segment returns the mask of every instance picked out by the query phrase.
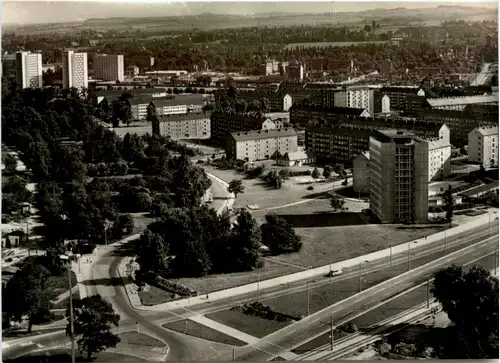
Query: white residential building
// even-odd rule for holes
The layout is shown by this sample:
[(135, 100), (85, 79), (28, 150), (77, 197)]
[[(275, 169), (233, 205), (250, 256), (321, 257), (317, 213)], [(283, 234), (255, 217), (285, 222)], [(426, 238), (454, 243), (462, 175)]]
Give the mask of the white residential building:
[(468, 136), (468, 160), (471, 162), (475, 162), (479, 163), (485, 167), (497, 167), (499, 164), (499, 128), (498, 127), (479, 127), (472, 130)]
[(23, 88), (41, 88), (43, 84), (43, 80), (42, 75), (43, 71), (42, 62), (42, 53), (18, 52), (16, 55), (16, 81), (19, 87)]
[(88, 88), (88, 68), (87, 53), (76, 53), (73, 51), (64, 51), (63, 54), (63, 88), (71, 88), (73, 87), (79, 89)]
[(124, 55), (118, 55), (96, 54), (93, 59), (93, 63), (94, 79), (109, 81), (117, 81), (124, 82)]
[(347, 107), (354, 108), (362, 108), (368, 111), (372, 116), (374, 113), (374, 90), (367, 86), (354, 86), (346, 88), (346, 99)]
[(283, 111), (288, 112), (293, 103), (293, 99), (292, 99), (291, 95), (287, 94), (283, 97)]
[(382, 113), (389, 113), (391, 112), (390, 105), (390, 99), (388, 95), (384, 95), (381, 100), (381, 107)]

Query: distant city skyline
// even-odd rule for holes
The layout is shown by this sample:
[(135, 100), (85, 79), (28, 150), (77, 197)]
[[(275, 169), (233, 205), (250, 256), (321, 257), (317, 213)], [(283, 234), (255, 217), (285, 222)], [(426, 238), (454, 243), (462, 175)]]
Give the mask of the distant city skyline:
[(197, 15), (205, 13), (251, 16), (256, 14), (263, 15), (267, 13), (311, 13), (340, 12), (354, 12), (375, 9), (391, 9), (401, 7), (412, 9), (435, 7), (439, 5), (481, 7), (494, 9), (498, 7), (496, 2), (457, 2), (451, 1), (429, 2), (335, 2), (288, 2), (284, 1), (262, 2), (177, 2), (173, 1), (166, 3), (155, 1), (134, 2), (130, 1), (103, 1), (99, 2), (87, 1), (56, 1), (46, 2), (42, 0), (36, 1), (8, 0), (10, 1), (2, 1), (2, 24), (35, 24), (82, 21), (91, 18), (132, 17), (175, 16)]

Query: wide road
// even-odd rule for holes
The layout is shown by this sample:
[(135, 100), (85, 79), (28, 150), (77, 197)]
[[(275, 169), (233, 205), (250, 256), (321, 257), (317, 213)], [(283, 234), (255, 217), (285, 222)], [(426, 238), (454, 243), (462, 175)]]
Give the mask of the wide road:
[[(498, 247), (498, 237), (494, 236), (464, 250), (444, 257), (441, 261), (436, 261), (401, 276), (394, 280), (383, 283), (339, 303), (333, 305), (265, 337), (255, 344), (241, 348), (236, 351), (237, 360), (253, 360), (257, 361), (268, 360), (301, 345), (304, 341), (322, 334), (326, 331), (325, 327), (332, 317), (336, 326), (352, 319), (356, 312), (365, 310), (374, 305), (429, 278), (441, 268), (454, 264), (462, 265), (478, 258), (495, 252)], [(232, 357), (228, 355), (220, 359), (228, 361)]]
[[(137, 311), (131, 307), (124, 288), (116, 272), (117, 267), (122, 257), (116, 252), (110, 250), (96, 261), (91, 278), (96, 282), (88, 284), (87, 289), (90, 294), (99, 293), (113, 303), (114, 307), (121, 316), (120, 331), (124, 331), (136, 328), (136, 321), (139, 322), (141, 331), (149, 333), (165, 341), (171, 347), (167, 360), (193, 360), (203, 358), (207, 359), (207, 349), (212, 355), (215, 348), (218, 353), (224, 353), (224, 349), (216, 347), (214, 343), (207, 342), (208, 346), (203, 345), (202, 341), (163, 329), (162, 324), (182, 319), (197, 314), (206, 314), (227, 309), (236, 305), (251, 302), (256, 300), (257, 291), (249, 291), (245, 294), (227, 299), (192, 306), (187, 309), (181, 308), (168, 311)], [(418, 244), (412, 244), (410, 252), (411, 268), (421, 265), (453, 251), (481, 240), (492, 233), (498, 234), (498, 224), (496, 220), (491, 227), (491, 231), (484, 225), (459, 235), (418, 248)], [(361, 274), (375, 277), (391, 267), (403, 271), (407, 267), (408, 253), (401, 253), (364, 265)], [(62, 331), (60, 334), (53, 335), (47, 340), (43, 337), (33, 337), (31, 345), (24, 346), (21, 350), (17, 347), (10, 347), (4, 350), (4, 358), (12, 358), (21, 353), (25, 354), (38, 349), (36, 343), (44, 345), (48, 342), (58, 344), (69, 341)], [(350, 280), (355, 284), (360, 273), (358, 268), (345, 269), (343, 275), (332, 278), (321, 277), (310, 280), (309, 289)], [(269, 289), (264, 289), (260, 291), (262, 300), (306, 290), (306, 281), (300, 281), (296, 283), (285, 284)]]

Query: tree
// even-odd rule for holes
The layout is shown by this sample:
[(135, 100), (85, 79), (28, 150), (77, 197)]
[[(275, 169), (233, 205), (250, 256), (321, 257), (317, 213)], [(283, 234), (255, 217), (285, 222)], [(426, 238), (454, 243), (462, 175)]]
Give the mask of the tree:
[(466, 273), (461, 266), (453, 265), (441, 270), (436, 274), (431, 291), (434, 296), (440, 303), (454, 325), (456, 332), (455, 338), (457, 339), (447, 353), (448, 357), (456, 359), (498, 359), (498, 326), (499, 322), (498, 309), (499, 304), (498, 287), (498, 280), (490, 275), (489, 271), (477, 266), (473, 267)]
[(271, 252), (275, 254), (294, 252), (298, 252), (302, 246), (301, 238), (297, 236), (292, 226), (281, 217), (273, 213), (265, 216), (266, 222), (261, 225), (261, 229), (262, 243), (270, 248)]
[(234, 193), (236, 198), (238, 194), (240, 194), (244, 193), (244, 190), (245, 188), (242, 183), (242, 180), (237, 180), (235, 179), (230, 182), (228, 187), (227, 190), (230, 193)]
[[(110, 347), (115, 347), (120, 342), (120, 338), (111, 331), (113, 325), (118, 327), (120, 319), (120, 315), (116, 314), (111, 304), (105, 300), (98, 294), (79, 300), (74, 301), (73, 307), (74, 321), (74, 333), (75, 337), (80, 336), (77, 342), (81, 353), (86, 352), (88, 361), (92, 361), (92, 354), (98, 353)], [(70, 312), (68, 307), (66, 314), (68, 320), (68, 324), (66, 329), (67, 335), (71, 336), (70, 323)]]
[(284, 168), (279, 171), (279, 175), (281, 178), (281, 179), (285, 180), (289, 179), (290, 175), (290, 170), (288, 168)]
[(138, 262), (140, 266), (141, 272), (146, 273), (150, 271), (160, 275), (166, 275), (169, 271), (168, 259), (169, 253), (169, 246), (160, 234), (151, 231), (150, 229), (146, 229), (141, 235), (140, 239), (137, 244), (136, 252), (138, 257)]
[(339, 210), (343, 210), (345, 204), (345, 200), (341, 198), (336, 195), (332, 195), (330, 202), (331, 206), (334, 210), (334, 212), (338, 211)]
[(236, 224), (232, 230), (229, 240), (229, 257), (235, 271), (247, 271), (262, 267), (263, 263), (259, 249), (261, 240), (260, 231), (256, 222), (249, 211), (245, 210), (242, 210), (237, 218)]
[(8, 171), (13, 172), (15, 171), (17, 166), (17, 162), (15, 158), (12, 155), (8, 154), (7, 154), (3, 162), (5, 165), (5, 166)]
[(320, 173), (318, 168), (316, 167), (315, 167), (312, 173), (312, 177), (315, 179), (318, 179), (320, 177)]
[(329, 179), (332, 173), (332, 171), (331, 167), (327, 165), (327, 166), (324, 167), (323, 172), (323, 177), (327, 179)]
[(50, 314), (51, 303), (49, 294), (47, 290), (47, 279), (52, 275), (44, 266), (34, 263), (30, 263), (15, 273), (13, 277), (7, 284), (5, 293), (2, 296), (3, 309), (10, 317), (17, 321), (22, 321), (22, 317), (27, 315), (29, 320), (28, 327), (28, 333), (31, 332), (33, 324), (43, 323)]
[(451, 185), (449, 185), (447, 190), (444, 192), (443, 197), (443, 203), (445, 207), (446, 211), (446, 219), (448, 223), (452, 223), (453, 214), (455, 206), (455, 200), (453, 196), (453, 191)]

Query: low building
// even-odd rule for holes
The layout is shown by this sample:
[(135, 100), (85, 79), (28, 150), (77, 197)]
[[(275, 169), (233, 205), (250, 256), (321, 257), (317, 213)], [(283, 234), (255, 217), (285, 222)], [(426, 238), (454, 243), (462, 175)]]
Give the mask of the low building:
[(203, 106), (207, 103), (206, 99), (203, 95), (193, 94), (194, 95), (171, 96), (164, 98), (134, 97), (129, 100), (134, 121), (135, 120), (142, 120), (147, 118), (147, 109), (151, 104), (156, 110), (156, 116), (181, 115), (185, 115), (189, 113), (198, 113), (202, 112)]
[(202, 113), (192, 113), (185, 115), (172, 115), (161, 117), (159, 119), (159, 128), (160, 134), (172, 140), (187, 139), (206, 139), (210, 138), (210, 115)]
[(134, 77), (139, 75), (139, 67), (138, 67), (134, 65), (130, 65), (132, 66), (127, 66), (125, 69), (125, 76), (128, 77)]
[[(126, 90), (136, 97), (143, 99), (149, 99), (149, 102), (153, 98), (160, 98), (169, 96), (167, 92), (164, 88), (138, 88), (136, 89)], [(93, 105), (99, 105), (106, 98), (110, 105), (114, 99), (115, 100), (122, 95), (126, 91), (120, 90), (104, 90), (102, 91), (97, 91), (93, 92), (91, 97)], [(169, 97), (174, 97), (173, 95)]]
[(231, 133), (258, 130), (272, 130), (277, 129), (276, 123), (269, 118), (257, 118), (246, 115), (241, 115), (229, 113), (217, 112), (213, 112), (210, 117), (211, 121), (210, 132), (211, 130), (211, 138), (220, 142), (225, 142)]
[(370, 180), (369, 182), (370, 174), (369, 166), (370, 162), (370, 153), (367, 151), (361, 153), (353, 160), (353, 188), (354, 192), (359, 193), (368, 194), (370, 191)]
[(276, 157), (283, 154), (298, 151), (297, 138), (297, 134), (295, 130), (291, 128), (277, 130), (265, 130), (238, 132), (231, 133), (227, 141), (226, 150), (227, 158), (235, 160), (244, 160), (248, 162), (252, 162), (258, 160), (264, 160)]
[(468, 136), (468, 161), (473, 162), (477, 162), (486, 168), (491, 167), (497, 167), (499, 164), (499, 127), (480, 127), (472, 130)]
[(283, 166), (287, 166), (289, 167), (307, 165), (316, 163), (316, 158), (314, 153), (303, 150), (292, 152), (288, 152), (283, 155), (278, 157), (278, 165)]

